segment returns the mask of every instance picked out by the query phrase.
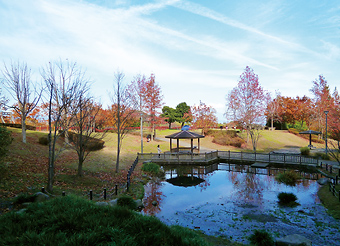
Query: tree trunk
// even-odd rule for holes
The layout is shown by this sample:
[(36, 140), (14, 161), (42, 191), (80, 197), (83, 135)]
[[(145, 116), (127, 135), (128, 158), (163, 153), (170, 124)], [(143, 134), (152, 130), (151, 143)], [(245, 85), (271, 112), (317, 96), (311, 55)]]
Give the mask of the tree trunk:
[(22, 112), (21, 122), (22, 128), (22, 139), (23, 143), (26, 143), (26, 122), (25, 124), (26, 117), (25, 113)]
[(79, 155), (78, 163), (78, 167), (77, 176), (82, 177), (83, 175), (83, 168), (82, 170), (83, 164), (83, 156), (81, 155)]
[(117, 151), (116, 166), (116, 170), (115, 170), (117, 174), (119, 171), (119, 165), (120, 151), (120, 136), (118, 133), (118, 138)]
[(271, 117), (271, 130), (273, 130), (273, 117)]
[[(82, 170), (84, 159), (84, 154), (85, 150), (83, 146), (83, 134), (82, 130), (81, 129), (80, 131), (80, 133), (76, 139), (77, 142), (76, 145), (78, 144), (79, 146), (78, 163), (78, 167), (77, 176), (82, 177), (83, 175), (83, 168)], [(84, 126), (80, 125), (80, 130), (81, 128)]]
[[(48, 174), (47, 191), (51, 193), (53, 191), (54, 171), (54, 147), (53, 149), (54, 144), (52, 142), (52, 102), (53, 90), (53, 86), (52, 86), (49, 104), (49, 111), (48, 120), (49, 132), (48, 137), (49, 149), (48, 168)], [(54, 142), (55, 140), (55, 136), (53, 140)], [(54, 129), (54, 133), (56, 130), (57, 129)]]
[(54, 177), (54, 154), (53, 145), (54, 145), (52, 141), (52, 133), (51, 135), (52, 130), (51, 123), (49, 123), (49, 132), (48, 136), (49, 142), (49, 151), (48, 168), (48, 174), (47, 191), (51, 193), (52, 193), (53, 189)]
[(151, 139), (154, 140), (155, 140), (156, 135), (156, 131), (154, 123), (152, 125), (152, 134)]

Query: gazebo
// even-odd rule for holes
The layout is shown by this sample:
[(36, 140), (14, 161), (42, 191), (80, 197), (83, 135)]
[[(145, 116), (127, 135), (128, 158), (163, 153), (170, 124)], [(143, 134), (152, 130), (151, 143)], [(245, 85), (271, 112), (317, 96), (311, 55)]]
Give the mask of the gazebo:
[[(175, 151), (178, 152), (181, 150), (190, 150), (191, 153), (193, 153), (194, 149), (195, 149), (193, 145), (193, 139), (197, 139), (198, 141), (198, 153), (200, 150), (200, 138), (204, 138), (204, 136), (187, 130), (183, 130), (181, 131), (164, 137), (170, 139), (170, 150), (171, 152)], [(179, 144), (179, 139), (191, 139), (191, 146), (189, 147), (180, 147)], [(176, 148), (172, 148), (172, 141), (173, 139), (177, 139), (177, 144)]]
[(298, 134), (309, 134), (310, 136), (309, 135), (309, 140), (310, 142), (308, 147), (311, 149), (313, 147), (312, 144), (312, 139), (311, 135), (313, 134), (317, 135), (322, 133), (317, 131), (312, 130), (308, 130), (306, 131), (301, 132)]

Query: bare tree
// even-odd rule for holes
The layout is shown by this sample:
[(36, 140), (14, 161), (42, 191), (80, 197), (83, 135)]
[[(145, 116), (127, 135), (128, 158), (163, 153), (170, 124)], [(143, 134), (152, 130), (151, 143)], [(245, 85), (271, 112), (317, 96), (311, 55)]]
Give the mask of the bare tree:
[(85, 160), (91, 151), (97, 150), (103, 147), (104, 143), (101, 139), (103, 139), (106, 132), (95, 132), (95, 119), (101, 107), (96, 106), (93, 101), (91, 97), (80, 95), (80, 97), (75, 99), (71, 109), (72, 115), (72, 122), (73, 128), (72, 134), (70, 137), (70, 146), (77, 152), (78, 158), (78, 167), (77, 176), (83, 176), (83, 164)]
[(38, 93), (36, 85), (35, 87), (34, 85), (32, 90), (31, 85), (32, 85), (31, 78), (31, 70), (28, 68), (26, 63), (16, 62), (18, 63), (12, 63), (9, 69), (5, 63), (2, 73), (4, 77), (4, 83), (8, 91), (13, 98), (17, 103), (11, 107), (20, 115), (21, 120), (22, 134), (22, 139), (23, 143), (26, 143), (26, 119), (28, 115), (32, 112), (37, 105), (40, 99), (42, 92), (42, 88)]
[[(73, 114), (68, 114), (65, 112), (71, 112), (70, 108), (74, 101), (78, 99), (88, 91), (88, 82), (83, 71), (78, 67), (76, 63), (72, 63), (68, 61), (66, 63), (60, 62), (50, 63), (44, 68), (43, 68), (41, 73), (47, 87), (48, 111), (49, 132), (48, 136), (49, 142), (49, 152), (48, 175), (47, 191), (52, 192), (54, 180), (54, 172), (55, 162), (58, 156), (64, 148), (57, 149), (57, 139), (66, 133), (70, 127), (70, 122), (72, 122)], [(68, 145), (65, 142), (64, 147)]]
[(117, 71), (114, 76), (115, 76), (114, 93), (112, 97), (111, 95), (111, 100), (113, 104), (111, 109), (114, 127), (114, 128), (117, 133), (117, 147), (116, 170), (117, 174), (119, 170), (120, 150), (121, 152), (122, 142), (124, 138), (129, 131), (129, 122), (132, 118), (137, 109), (137, 105), (136, 102), (131, 95), (131, 90), (129, 90), (123, 85), (123, 80), (125, 76), (123, 72)]
[(139, 108), (140, 118), (140, 124), (141, 144), (141, 153), (143, 153), (143, 117), (145, 106), (144, 106), (146, 94), (146, 79), (144, 75), (142, 75), (138, 74), (130, 84), (128, 88), (128, 91), (130, 94), (131, 99), (136, 103), (138, 110)]
[(274, 119), (278, 120), (277, 119), (280, 117), (278, 116), (280, 103), (279, 101), (280, 99), (280, 93), (277, 91), (275, 91), (276, 97), (272, 99), (269, 93), (266, 99), (267, 99), (266, 105), (267, 104), (266, 114), (269, 119), (270, 117), (271, 125), (271, 130), (275, 129), (273, 127)]
[(5, 106), (7, 102), (8, 101), (4, 95), (2, 95), (2, 86), (1, 84), (0, 91), (0, 110), (2, 110)]

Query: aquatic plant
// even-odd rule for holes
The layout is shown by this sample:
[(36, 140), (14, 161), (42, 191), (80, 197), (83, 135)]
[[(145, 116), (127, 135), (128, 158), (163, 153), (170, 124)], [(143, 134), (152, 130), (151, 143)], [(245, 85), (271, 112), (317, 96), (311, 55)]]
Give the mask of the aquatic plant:
[(250, 241), (252, 245), (261, 246), (270, 246), (275, 245), (275, 242), (271, 234), (264, 230), (254, 230), (253, 234), (249, 237), (249, 241)]
[(282, 192), (278, 194), (279, 204), (285, 206), (293, 207), (298, 205), (297, 201), (296, 203), (297, 198), (295, 194), (291, 193)]
[(279, 173), (275, 178), (278, 182), (286, 184), (286, 185), (295, 186), (298, 180), (298, 179), (302, 178), (293, 170), (290, 170), (290, 171), (283, 173)]

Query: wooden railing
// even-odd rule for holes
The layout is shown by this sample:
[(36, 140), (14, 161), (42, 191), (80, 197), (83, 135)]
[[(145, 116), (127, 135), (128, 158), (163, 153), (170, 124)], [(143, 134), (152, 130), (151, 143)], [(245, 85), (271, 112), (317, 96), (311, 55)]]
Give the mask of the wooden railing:
[(221, 151), (211, 151), (213, 152), (201, 153), (186, 153), (188, 152), (171, 153), (167, 152), (159, 154), (155, 153), (144, 153), (142, 154), (138, 153), (138, 158), (141, 160), (149, 160), (157, 162), (167, 162), (171, 163), (190, 162), (208, 162), (214, 160), (222, 160), (230, 161), (228, 160), (246, 161), (261, 162), (272, 163), (295, 164), (310, 164), (319, 165), (319, 160), (311, 157), (307, 157), (299, 154), (269, 153), (268, 154), (252, 152), (243, 152)]
[(127, 191), (129, 191), (130, 183), (130, 178), (135, 168), (139, 161), (139, 157), (138, 155), (134, 162), (131, 166), (128, 172), (127, 177)]
[(318, 165), (319, 162), (318, 159), (297, 154), (274, 153), (266, 153), (246, 152), (218, 151), (218, 156), (223, 159), (232, 160), (248, 161), (263, 162), (274, 163), (278, 163), (303, 164), (314, 164)]
[(332, 192), (333, 196), (337, 197), (339, 200), (340, 203), (340, 190), (337, 191), (335, 187), (335, 184), (337, 184), (338, 180), (337, 178), (335, 182), (335, 179), (332, 179), (332, 182), (329, 183), (329, 191)]

